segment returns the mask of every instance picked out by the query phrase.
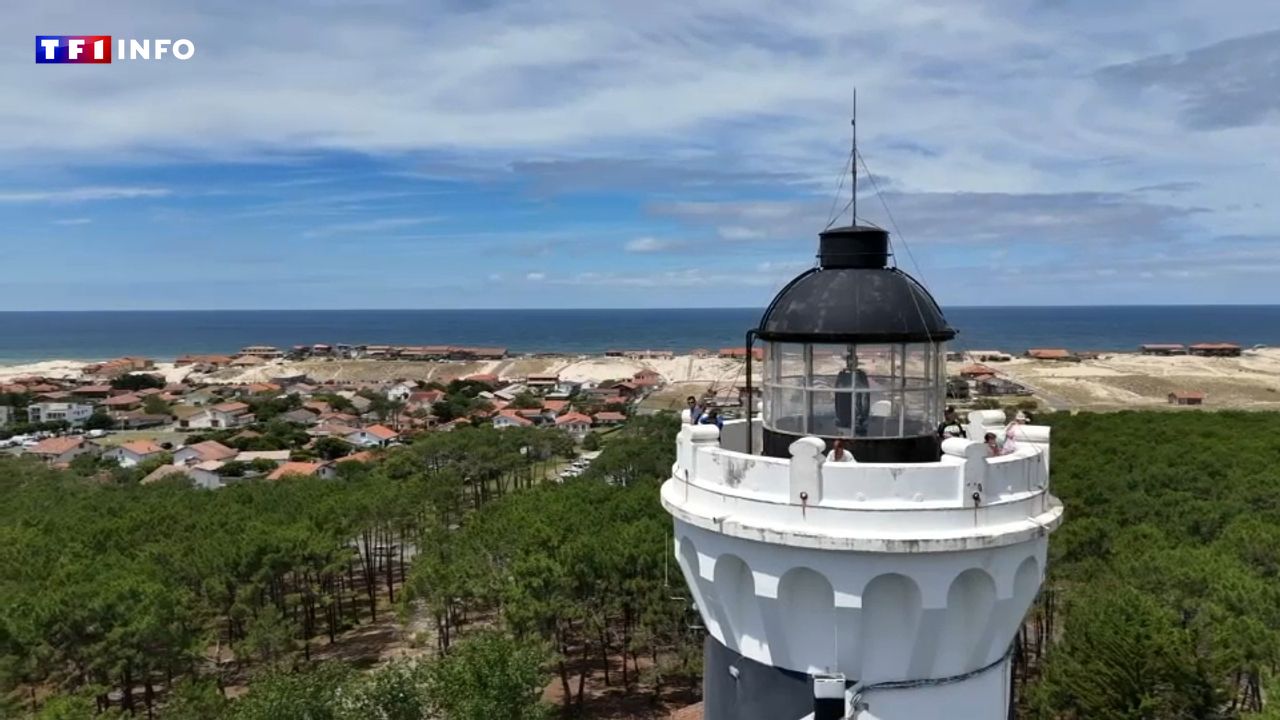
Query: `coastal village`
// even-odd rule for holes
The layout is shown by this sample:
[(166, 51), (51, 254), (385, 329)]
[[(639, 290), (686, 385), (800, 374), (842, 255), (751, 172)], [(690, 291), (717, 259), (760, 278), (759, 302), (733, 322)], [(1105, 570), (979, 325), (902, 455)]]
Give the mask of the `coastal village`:
[[(679, 408), (689, 394), (733, 417), (745, 406), (748, 388), (744, 347), (678, 354), (668, 350), (610, 350), (599, 356), (515, 354), (498, 347), (315, 344), (284, 349), (256, 344), (229, 355), (185, 354), (169, 362), (131, 356), (92, 364), (56, 363), (24, 368), (46, 372), (0, 375), (0, 452), (32, 455), (54, 466), (66, 466), (82, 455), (114, 461), (124, 468), (148, 466), (144, 483), (181, 473), (199, 487), (214, 488), (245, 477), (334, 476), (342, 462), (369, 460), (380, 450), (422, 433), (452, 431), (463, 426), (491, 425), (496, 428), (558, 428), (580, 444), (625, 422), (631, 414)], [(1276, 351), (1224, 343), (1144, 344), (1134, 353), (1098, 353), (1034, 347), (1017, 356), (997, 350), (954, 351), (948, 354), (948, 399), (963, 408), (1013, 405), (1027, 409), (1097, 409), (1098, 400), (1174, 408), (1209, 405), (1246, 407), (1280, 401), (1273, 386), (1280, 359)], [(1141, 391), (1116, 380), (1140, 379), (1148, 386)]]

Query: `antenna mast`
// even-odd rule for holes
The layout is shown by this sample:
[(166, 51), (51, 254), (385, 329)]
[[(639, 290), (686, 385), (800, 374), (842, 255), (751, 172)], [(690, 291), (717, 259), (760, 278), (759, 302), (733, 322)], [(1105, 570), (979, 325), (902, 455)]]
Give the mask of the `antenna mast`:
[(858, 162), (857, 143), (856, 117), (857, 111), (857, 91), (855, 86), (853, 93), (853, 104), (851, 124), (852, 132), (851, 171), (852, 175), (851, 190), (852, 194), (851, 203), (851, 226), (857, 226), (857, 166)]

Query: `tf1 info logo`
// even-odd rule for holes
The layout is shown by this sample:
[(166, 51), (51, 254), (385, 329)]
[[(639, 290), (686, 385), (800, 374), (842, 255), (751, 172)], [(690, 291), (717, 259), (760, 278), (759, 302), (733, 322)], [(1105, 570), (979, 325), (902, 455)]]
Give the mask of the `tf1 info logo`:
[(189, 39), (117, 39), (113, 49), (112, 37), (108, 35), (97, 36), (87, 35), (36, 35), (35, 40), (35, 59), (37, 64), (108, 64), (113, 62), (113, 58), (120, 60), (162, 60), (168, 55), (179, 60), (187, 60), (194, 56), (195, 45)]

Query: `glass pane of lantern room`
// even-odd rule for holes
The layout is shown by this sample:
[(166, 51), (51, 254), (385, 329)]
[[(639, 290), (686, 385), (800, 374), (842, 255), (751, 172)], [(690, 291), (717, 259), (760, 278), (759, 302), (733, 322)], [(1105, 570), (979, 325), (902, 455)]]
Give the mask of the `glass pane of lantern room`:
[(806, 348), (803, 344), (787, 343), (770, 343), (764, 382), (765, 406), (764, 425), (775, 430), (802, 435), (806, 431)]

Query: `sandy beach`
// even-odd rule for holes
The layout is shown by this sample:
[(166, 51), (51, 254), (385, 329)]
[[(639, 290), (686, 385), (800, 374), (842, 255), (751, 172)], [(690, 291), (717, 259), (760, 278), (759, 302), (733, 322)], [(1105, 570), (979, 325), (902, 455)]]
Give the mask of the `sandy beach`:
[[(1249, 350), (1240, 358), (1212, 358), (1189, 356), (1149, 356), (1132, 353), (1114, 353), (1078, 362), (1056, 362), (1018, 358), (1002, 363), (985, 363), (999, 374), (1033, 388), (1042, 404), (1053, 409), (1107, 410), (1168, 407), (1167, 394), (1177, 391), (1204, 391), (1206, 408), (1280, 409), (1280, 348)], [(368, 383), (402, 380), (447, 381), (485, 372), (507, 378), (520, 378), (532, 374), (557, 374), (568, 380), (594, 383), (629, 378), (642, 369), (653, 369), (665, 379), (666, 385), (646, 401), (646, 408), (677, 408), (685, 395), (710, 391), (728, 395), (747, 380), (743, 361), (680, 354), (671, 358), (643, 360), (596, 356), (525, 357), (479, 362), (429, 362), (315, 359), (295, 361), (279, 360), (248, 369), (224, 369), (208, 375), (192, 375), (190, 367), (157, 362), (155, 370), (172, 383), (186, 379), (219, 384), (262, 382), (283, 374), (304, 373), (315, 382)], [(0, 366), (0, 382), (31, 375), (70, 379), (81, 378), (84, 361), (50, 360), (19, 365)], [(952, 374), (969, 361), (948, 364)]]

